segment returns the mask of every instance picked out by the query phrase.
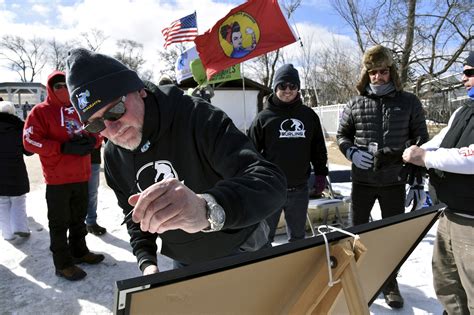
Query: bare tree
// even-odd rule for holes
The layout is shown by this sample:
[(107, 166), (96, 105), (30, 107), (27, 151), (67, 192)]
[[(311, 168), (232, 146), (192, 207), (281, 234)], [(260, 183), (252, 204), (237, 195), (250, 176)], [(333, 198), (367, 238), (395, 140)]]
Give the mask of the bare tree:
[(418, 87), (424, 79), (438, 77), (450, 70), (455, 63), (459, 56), (474, 37), (474, 8), (471, 0), (439, 0), (433, 1), (411, 0), (379, 0), (368, 3), (362, 0), (335, 0), (331, 3), (335, 9), (346, 21), (351, 27), (355, 33), (358, 45), (362, 53), (369, 46), (376, 44), (383, 44), (394, 51), (399, 66), (401, 79), (404, 84), (417, 81)]
[(7, 61), (8, 65), (7, 67), (12, 71), (16, 72), (20, 77), (21, 82), (33, 82), (35, 78), (41, 71), (44, 67), (47, 61), (45, 49), (44, 39), (35, 37), (31, 39), (26, 40), (18, 36), (4, 35), (0, 44), (0, 56)]
[(137, 42), (132, 40), (126, 39), (121, 39), (117, 41), (117, 45), (119, 49), (119, 51), (115, 53), (114, 57), (119, 60), (126, 65), (131, 69), (138, 72), (142, 66), (145, 62), (145, 61), (142, 55), (143, 51), (143, 44)]
[[(254, 74), (259, 82), (268, 87), (271, 87), (276, 70), (278, 65), (284, 62), (284, 55), (282, 54), (280, 48), (276, 50), (262, 55), (257, 57), (246, 63)], [(288, 20), (296, 10), (301, 4), (302, 0), (288, 0), (290, 1), (282, 0), (282, 5), (283, 9), (286, 13)]]
[(105, 36), (104, 32), (100, 30), (94, 28), (90, 30), (91, 31), (81, 33), (81, 36), (87, 49), (98, 52), (103, 43), (107, 40), (108, 36)]
[(54, 38), (48, 42), (48, 46), (46, 51), (48, 60), (51, 65), (52, 65), (54, 69), (58, 70), (63, 71), (65, 70), (66, 66), (65, 62), (69, 51), (76, 47), (80, 44), (76, 41), (60, 42)]
[(158, 55), (161, 62), (164, 66), (160, 71), (160, 76), (165, 74), (169, 76), (172, 80), (176, 80), (175, 66), (178, 58), (187, 48), (183, 43), (178, 43), (171, 48), (169, 47), (163, 50), (158, 50)]
[(343, 44), (334, 37), (332, 42), (324, 45), (322, 49), (316, 53), (318, 60), (318, 74), (316, 78), (316, 85), (319, 92), (318, 96), (321, 104), (330, 104), (343, 103), (347, 102), (350, 98), (356, 94), (355, 86), (359, 77), (360, 65), (360, 54), (354, 54), (352, 47)]

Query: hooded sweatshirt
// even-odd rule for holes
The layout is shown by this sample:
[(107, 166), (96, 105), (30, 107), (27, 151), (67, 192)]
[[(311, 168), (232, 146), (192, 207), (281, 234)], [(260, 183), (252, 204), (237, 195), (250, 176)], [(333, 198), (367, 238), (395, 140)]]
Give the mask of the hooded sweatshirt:
[(281, 168), (286, 176), (288, 187), (295, 187), (306, 184), (310, 174), (311, 168), (310, 161), (313, 166), (315, 175), (328, 175), (327, 160), (327, 151), (321, 124), (318, 115), (310, 108), (302, 104), (301, 98), (299, 95), (294, 102), (290, 103), (279, 102), (274, 93), (267, 101), (266, 108), (259, 113), (253, 121), (248, 133), (258, 151), (267, 159)]
[(91, 164), (90, 155), (80, 156), (81, 155), (62, 154), (60, 145), (77, 137), (81, 137), (89, 134), (82, 130), (82, 126), (78, 114), (70, 103), (68, 95), (67, 89), (53, 90), (53, 82), (57, 80), (56, 76), (65, 76), (64, 72), (55, 71), (48, 76), (47, 85), (47, 97), (45, 101), (34, 106), (27, 118), (25, 122), (23, 141), (26, 150), (36, 153), (39, 155), (46, 184), (55, 185), (72, 183), (85, 182), (89, 180), (91, 169)]

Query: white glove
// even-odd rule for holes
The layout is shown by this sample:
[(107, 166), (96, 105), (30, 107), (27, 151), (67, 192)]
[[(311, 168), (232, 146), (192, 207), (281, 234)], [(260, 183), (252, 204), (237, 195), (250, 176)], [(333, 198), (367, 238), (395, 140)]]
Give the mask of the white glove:
[(412, 210), (418, 210), (422, 208), (426, 200), (427, 196), (423, 185), (416, 183), (410, 187), (410, 188), (406, 196), (405, 207), (408, 207), (413, 201), (413, 205)]
[(365, 170), (371, 168), (374, 162), (373, 160), (373, 156), (371, 153), (360, 150), (356, 147), (354, 146), (349, 148), (346, 152), (346, 157), (349, 161), (350, 159), (356, 167)]

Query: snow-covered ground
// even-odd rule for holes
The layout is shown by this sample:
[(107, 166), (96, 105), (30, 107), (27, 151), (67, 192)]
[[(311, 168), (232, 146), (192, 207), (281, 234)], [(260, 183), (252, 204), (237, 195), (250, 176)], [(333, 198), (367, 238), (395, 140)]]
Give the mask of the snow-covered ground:
[[(87, 234), (87, 243), (91, 251), (104, 253), (105, 257), (103, 263), (96, 265), (81, 265), (88, 275), (83, 281), (71, 282), (55, 276), (49, 245), (49, 238), (44, 184), (33, 187), (27, 198), (27, 210), (30, 228), (32, 232), (31, 237), (27, 239), (17, 237), (14, 241), (6, 241), (0, 238), (0, 314), (109, 314), (113, 312), (114, 294), (114, 285), (115, 281), (141, 275), (131, 252), (125, 227), (120, 225), (123, 218), (122, 211), (118, 208), (114, 194), (102, 183), (99, 192), (98, 223), (107, 228), (108, 233), (100, 237)], [(400, 288), (405, 299), (405, 307), (400, 310), (391, 310), (385, 303), (381, 295), (370, 307), (371, 314), (442, 314), (442, 308), (436, 298), (432, 285), (431, 262), (432, 250), (435, 234), (436, 224), (424, 238), (400, 270), (399, 279)], [(168, 259), (161, 259), (160, 270), (167, 270), (171, 264)], [(373, 214), (374, 219), (380, 218), (380, 214), (375, 210)], [(347, 186), (340, 186), (336, 189), (347, 191)]]

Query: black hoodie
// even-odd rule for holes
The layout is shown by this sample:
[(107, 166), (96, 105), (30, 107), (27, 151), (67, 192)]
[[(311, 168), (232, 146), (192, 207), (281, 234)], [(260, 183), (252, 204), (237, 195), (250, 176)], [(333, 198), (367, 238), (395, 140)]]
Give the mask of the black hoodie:
[(303, 105), (299, 96), (291, 103), (280, 102), (274, 93), (266, 103), (267, 107), (259, 113), (252, 123), (249, 129), (249, 136), (253, 141), (258, 151), (262, 153), (265, 158), (279, 166), (284, 172), (287, 179), (288, 187), (296, 187), (307, 183), (310, 173), (311, 168), (310, 161), (313, 166), (315, 174), (324, 176), (328, 174), (327, 161), (327, 151), (323, 133), (319, 118), (312, 108)]
[[(286, 183), (283, 175), (279, 168), (263, 159), (255, 150), (249, 139), (235, 127), (231, 120), (225, 113), (199, 98), (187, 96), (175, 86), (167, 85), (147, 92), (142, 143), (134, 152), (118, 147), (109, 141), (105, 148), (104, 163), (107, 182), (117, 195), (120, 206), (126, 214), (132, 209), (127, 200), (130, 195), (146, 188), (161, 179), (165, 173), (170, 173), (196, 193), (211, 193), (226, 212), (226, 221), (222, 231), (211, 233), (198, 233), (190, 234), (180, 230), (168, 231), (160, 235), (163, 242), (161, 253), (186, 264), (222, 257), (235, 252), (239, 247), (256, 228), (259, 222), (280, 208), (286, 199)], [(138, 225), (129, 220), (128, 227), (132, 248), (143, 271), (144, 264), (156, 263), (156, 239), (158, 235), (142, 232)]]

